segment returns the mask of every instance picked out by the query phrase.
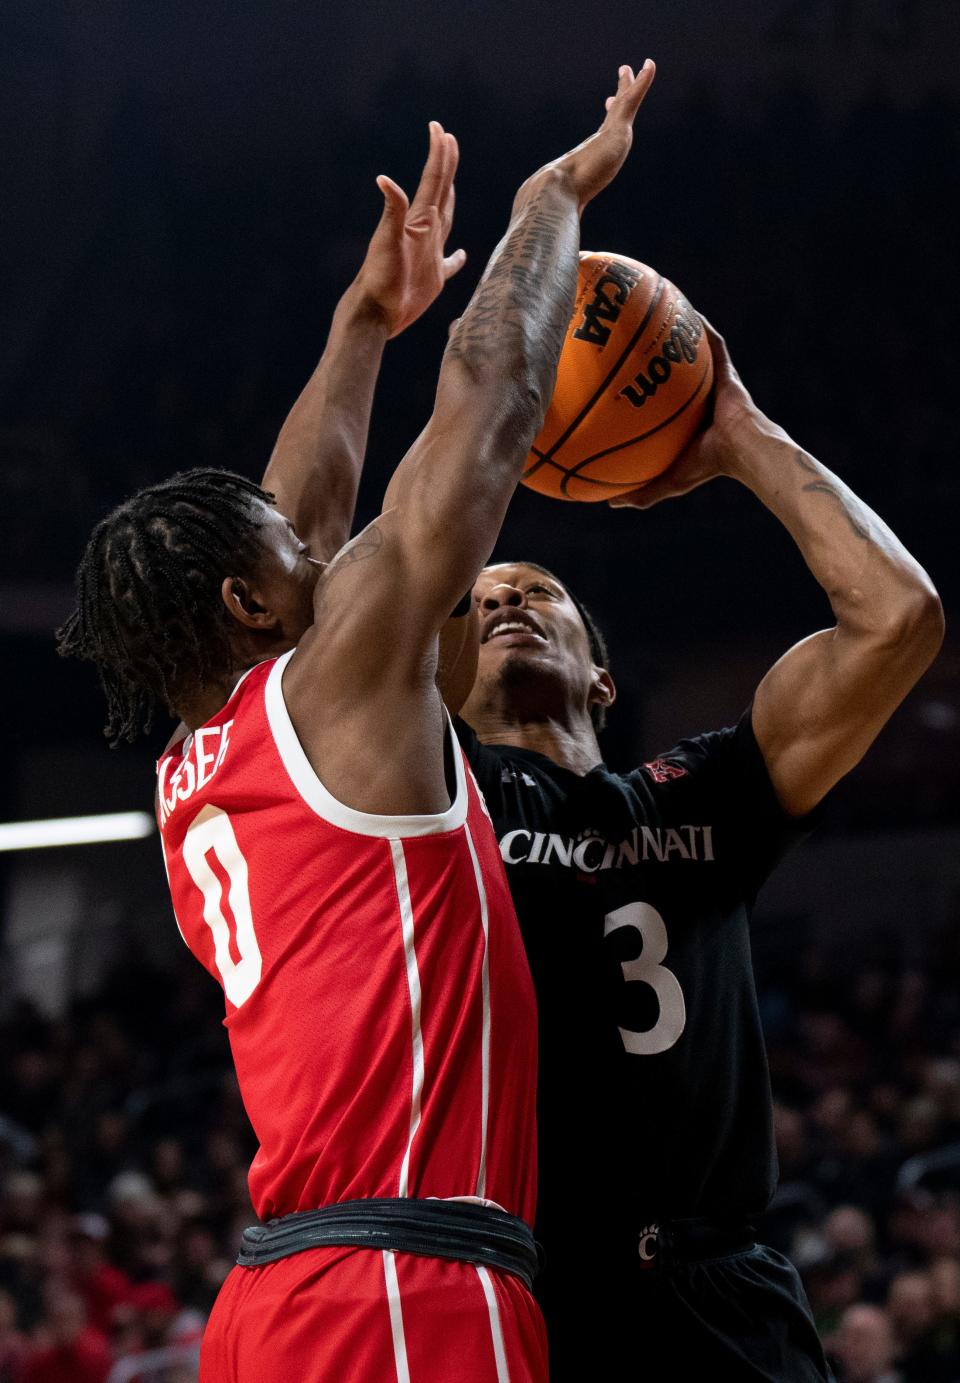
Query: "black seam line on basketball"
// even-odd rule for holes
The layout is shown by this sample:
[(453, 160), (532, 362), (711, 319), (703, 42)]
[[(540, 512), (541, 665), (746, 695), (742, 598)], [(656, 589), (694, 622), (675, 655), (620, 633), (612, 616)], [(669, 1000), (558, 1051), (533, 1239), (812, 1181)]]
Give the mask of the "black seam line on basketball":
[(704, 370), (695, 390), (681, 407), (655, 427), (644, 433), (583, 459), (574, 467), (566, 471), (561, 486), (561, 492), (566, 495), (569, 480), (575, 478), (581, 482), (607, 488), (621, 488), (625, 482), (605, 481), (579, 474), (580, 469), (594, 461), (650, 437), (667, 426), (684, 412), (695, 400), (701, 391), (709, 369), (709, 363), (705, 363)]
[(665, 282), (662, 276), (658, 276), (657, 288), (641, 322), (613, 366), (604, 378), (593, 395), (557, 440), (543, 453), (537, 453), (539, 460), (523, 474), (521, 478), (525, 480), (539, 469), (543, 462), (551, 459), (555, 453), (567, 440), (589, 413), (637, 343), (649, 322), (664, 291)]

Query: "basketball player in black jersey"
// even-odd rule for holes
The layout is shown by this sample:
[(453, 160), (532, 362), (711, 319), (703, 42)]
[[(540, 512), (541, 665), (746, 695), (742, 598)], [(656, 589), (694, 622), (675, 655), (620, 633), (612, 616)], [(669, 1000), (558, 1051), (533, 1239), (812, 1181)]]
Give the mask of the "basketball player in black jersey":
[(776, 1186), (770, 1088), (751, 963), (749, 919), (756, 893), (782, 852), (809, 828), (809, 812), (857, 761), (936, 654), (942, 638), (941, 605), (925, 573), (875, 514), (756, 408), (711, 329), (717, 380), (713, 424), (673, 468), (628, 499), (640, 509), (725, 474), (743, 482), (787, 528), (831, 602), (837, 624), (797, 644), (767, 673), (739, 724), (682, 742), (628, 773), (613, 773), (603, 764), (596, 731), (615, 695), (602, 644), (592, 621), (562, 582), (532, 562), (486, 568), (474, 589), (480, 624), (479, 676), (462, 712), (461, 737), (495, 824), (535, 979), (540, 1009), (540, 1235), (546, 1251), (541, 1291), (551, 1342), (553, 1381), (615, 1379), (789, 1383), (830, 1377), (799, 1280), (785, 1258), (755, 1243), (754, 1225)]

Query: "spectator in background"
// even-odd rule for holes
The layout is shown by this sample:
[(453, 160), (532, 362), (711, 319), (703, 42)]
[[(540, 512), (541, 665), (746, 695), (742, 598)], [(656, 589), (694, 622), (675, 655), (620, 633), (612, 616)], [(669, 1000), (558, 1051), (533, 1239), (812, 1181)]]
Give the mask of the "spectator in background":
[(107, 1337), (87, 1322), (82, 1298), (56, 1285), (49, 1290), (46, 1317), (40, 1332), (38, 1344), (30, 1354), (23, 1376), (23, 1383), (106, 1383), (112, 1364), (112, 1356)]
[(26, 1338), (18, 1329), (16, 1303), (9, 1293), (0, 1288), (0, 1383), (21, 1383), (24, 1367), (28, 1353), (28, 1346)]
[(828, 1214), (824, 1224), (824, 1237), (831, 1250), (839, 1255), (846, 1255), (859, 1274), (864, 1295), (873, 1300), (878, 1290), (878, 1282), (881, 1275), (881, 1268), (876, 1251), (876, 1227), (870, 1215), (857, 1205), (840, 1205)]
[(934, 1332), (935, 1315), (932, 1282), (928, 1272), (901, 1273), (891, 1282), (887, 1300), (887, 1310), (893, 1327), (898, 1349), (898, 1357), (905, 1383), (952, 1383), (957, 1376), (945, 1352), (939, 1348)]
[(896, 1355), (896, 1342), (889, 1317), (880, 1307), (856, 1303), (844, 1312), (839, 1329), (827, 1345), (838, 1372), (839, 1383), (904, 1383), (903, 1377), (894, 1366)]
[(127, 1275), (109, 1261), (106, 1246), (111, 1227), (104, 1217), (96, 1214), (85, 1214), (74, 1217), (69, 1236), (69, 1251), (70, 1259), (69, 1278), (74, 1289), (84, 1302), (87, 1318), (91, 1324), (105, 1335), (109, 1334), (115, 1323), (117, 1308), (131, 1299), (132, 1285)]

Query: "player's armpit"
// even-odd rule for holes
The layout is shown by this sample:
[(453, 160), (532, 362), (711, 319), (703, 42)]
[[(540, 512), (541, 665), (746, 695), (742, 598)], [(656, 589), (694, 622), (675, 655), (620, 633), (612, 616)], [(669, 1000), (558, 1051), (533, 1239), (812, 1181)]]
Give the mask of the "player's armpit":
[(753, 704), (753, 728), (781, 807), (792, 816), (801, 816), (812, 810), (831, 788), (859, 762), (889, 718), (936, 656), (943, 634), (942, 608), (934, 592), (919, 588), (914, 599), (901, 605), (886, 629), (868, 633), (847, 631), (841, 626), (816, 633), (794, 646), (775, 664), (760, 683)]
[(437, 680), (442, 698), (451, 716), (456, 716), (468, 698), (476, 677), (479, 648), (479, 618), (472, 597), (468, 596), (469, 604), (465, 612), (448, 619), (440, 632)]

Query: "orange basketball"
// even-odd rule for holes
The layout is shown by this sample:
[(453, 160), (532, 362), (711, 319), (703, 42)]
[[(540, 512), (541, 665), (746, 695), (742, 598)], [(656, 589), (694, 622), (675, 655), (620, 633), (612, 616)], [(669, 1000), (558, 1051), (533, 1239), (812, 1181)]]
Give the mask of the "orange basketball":
[(560, 357), (555, 392), (522, 478), (524, 485), (555, 498), (587, 502), (605, 500), (631, 491), (667, 468), (694, 436), (701, 422), (713, 380), (712, 355), (700, 318), (676, 287), (650, 267), (621, 255), (583, 252), (580, 259), (577, 299)]

